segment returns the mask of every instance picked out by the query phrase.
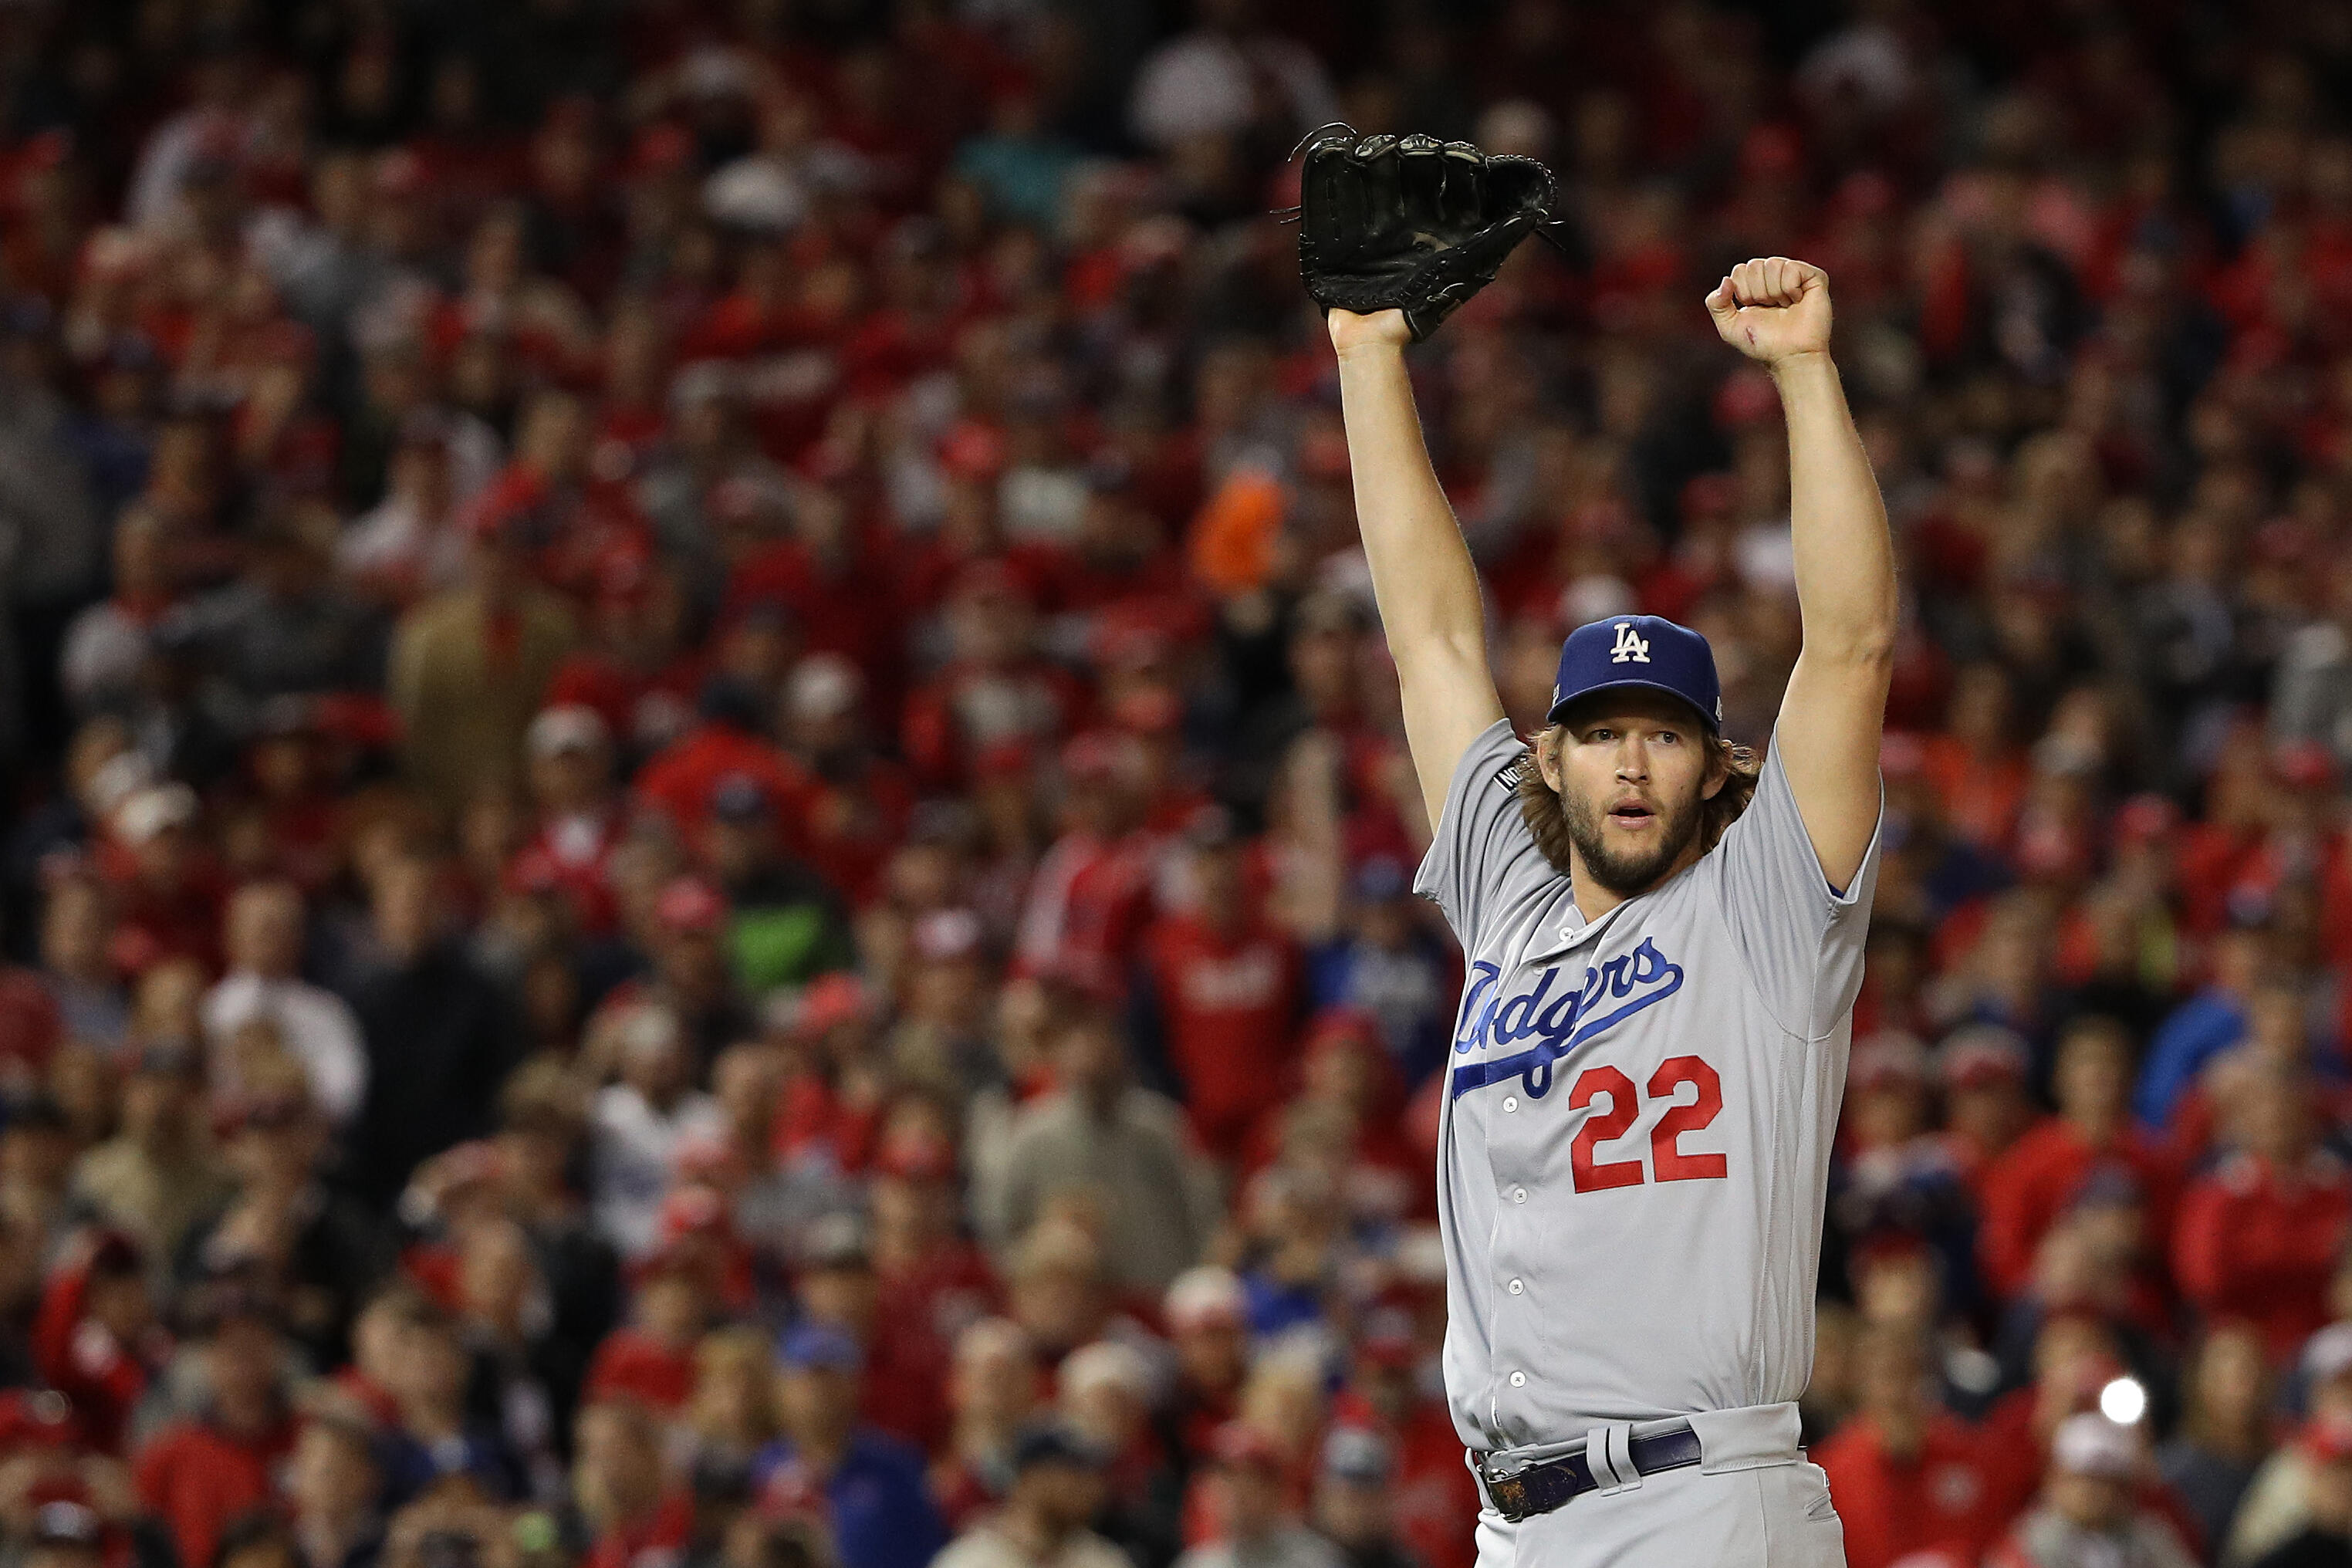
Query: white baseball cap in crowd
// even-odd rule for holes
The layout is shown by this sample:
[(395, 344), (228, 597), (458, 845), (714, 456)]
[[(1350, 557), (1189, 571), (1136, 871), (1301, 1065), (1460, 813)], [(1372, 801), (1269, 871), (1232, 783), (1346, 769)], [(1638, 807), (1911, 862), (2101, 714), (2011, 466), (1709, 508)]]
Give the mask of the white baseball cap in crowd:
[(2301, 1358), (2301, 1370), (2306, 1382), (2314, 1386), (2336, 1380), (2352, 1372), (2352, 1322), (2337, 1322), (2320, 1329), (2305, 1342)]
[(1118, 1387), (1139, 1400), (1149, 1400), (1153, 1391), (1151, 1371), (1142, 1353), (1130, 1345), (1111, 1340), (1099, 1340), (1071, 1352), (1060, 1368), (1056, 1383), (1065, 1397), (1079, 1398), (1102, 1386)]
[(119, 838), (132, 847), (143, 845), (168, 828), (184, 826), (195, 819), (199, 803), (191, 786), (175, 781), (136, 789), (128, 795), (115, 809), (112, 825)]
[(1164, 1315), (1170, 1328), (1178, 1331), (1221, 1321), (1236, 1325), (1246, 1319), (1246, 1296), (1239, 1279), (1229, 1269), (1205, 1264), (1184, 1271), (1171, 1284), (1164, 1303)]
[(589, 751), (604, 747), (609, 741), (609, 728), (600, 714), (592, 708), (579, 704), (561, 704), (543, 709), (530, 721), (526, 738), (528, 750), (533, 757), (553, 756), (568, 752)]
[(823, 651), (807, 655), (795, 665), (786, 683), (786, 703), (793, 718), (803, 721), (823, 721), (855, 708), (863, 691), (863, 679), (856, 664), (837, 654)]

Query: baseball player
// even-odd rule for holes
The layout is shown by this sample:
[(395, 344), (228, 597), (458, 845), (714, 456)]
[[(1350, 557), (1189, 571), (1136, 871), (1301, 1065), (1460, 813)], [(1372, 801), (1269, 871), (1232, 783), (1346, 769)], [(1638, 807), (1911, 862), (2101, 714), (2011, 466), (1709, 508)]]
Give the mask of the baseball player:
[[(1877, 859), (1879, 744), (1897, 604), (1885, 508), (1832, 363), (1829, 282), (1818, 268), (1780, 257), (1741, 263), (1705, 300), (1721, 337), (1771, 373), (1786, 413), (1801, 648), (1763, 758), (1723, 738), (1717, 670), (1703, 636), (1657, 616), (1623, 616), (1576, 628), (1564, 642), (1546, 727), (1530, 742), (1513, 732), (1487, 665), (1478, 577), (1422, 442), (1402, 352), (1495, 271), (1494, 225), (1531, 228), (1548, 214), (1549, 184), (1457, 144), (1333, 136), (1309, 154), (1301, 255), (1336, 347), (1360, 530), (1402, 689), (1407, 737), (1435, 836), (1415, 886), (1443, 908), (1469, 960), (1447, 1072), (1439, 1177), (1450, 1312), (1443, 1364), (1453, 1417), (1486, 1496), (1478, 1533), (1480, 1566), (1843, 1564), (1843, 1532), (1822, 1471), (1801, 1458), (1796, 1400), (1809, 1379), (1825, 1185)], [(1369, 254), (1354, 300), (1398, 306), (1359, 312), (1334, 302), (1317, 268)]]

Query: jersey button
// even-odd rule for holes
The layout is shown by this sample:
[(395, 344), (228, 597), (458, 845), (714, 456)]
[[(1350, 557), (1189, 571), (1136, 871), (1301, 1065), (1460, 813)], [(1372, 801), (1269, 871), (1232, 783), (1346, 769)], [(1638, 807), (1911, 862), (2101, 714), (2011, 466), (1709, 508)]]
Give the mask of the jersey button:
[(1524, 1284), (1522, 1279), (1515, 1278), (1509, 1280), (1507, 1288), (1510, 1294), (1517, 1296), (1524, 1293)]
[(1506, 1096), (1502, 1102), (1502, 1108), (1505, 1112), (1515, 1112), (1518, 1105), (1517, 1096)]
[(1510, 1375), (1509, 1381), (1513, 1387), (1523, 1387), (1526, 1383), (1526, 1375), (1524, 1372), (1515, 1371)]
[(1528, 1200), (1528, 1194), (1525, 1187), (1514, 1188), (1512, 1195), (1513, 1201), (1517, 1204), (1525, 1204)]

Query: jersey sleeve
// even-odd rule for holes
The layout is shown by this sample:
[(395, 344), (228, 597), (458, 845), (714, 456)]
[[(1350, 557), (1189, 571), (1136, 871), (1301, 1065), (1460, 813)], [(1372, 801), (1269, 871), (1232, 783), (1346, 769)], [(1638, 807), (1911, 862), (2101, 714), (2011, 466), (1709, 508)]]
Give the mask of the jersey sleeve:
[(1777, 1023), (1811, 1039), (1825, 1036), (1850, 1011), (1859, 990), (1868, 914), (1878, 870), (1885, 823), (1883, 786), (1879, 816), (1859, 869), (1843, 890), (1828, 884), (1785, 773), (1776, 730), (1752, 801), (1707, 858), (1715, 864), (1727, 925)]
[(1475, 952), (1486, 923), (1522, 897), (1558, 877), (1538, 849), (1522, 815), (1517, 795), (1517, 768), (1528, 749), (1507, 719), (1496, 721), (1472, 742), (1456, 765), (1431, 845), (1416, 874), (1413, 891), (1438, 903), (1465, 952)]

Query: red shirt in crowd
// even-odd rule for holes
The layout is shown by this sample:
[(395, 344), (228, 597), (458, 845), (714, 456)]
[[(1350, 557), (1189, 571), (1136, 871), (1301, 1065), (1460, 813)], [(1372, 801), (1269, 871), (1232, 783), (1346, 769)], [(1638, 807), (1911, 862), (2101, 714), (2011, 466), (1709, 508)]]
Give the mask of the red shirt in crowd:
[(636, 777), (635, 787), (639, 797), (667, 816), (679, 830), (691, 836), (706, 820), (713, 790), (723, 778), (740, 773), (765, 789), (777, 808), (779, 830), (786, 845), (796, 852), (803, 847), (806, 816), (815, 788), (807, 772), (795, 759), (759, 736), (726, 722), (703, 723), (649, 761)]
[(950, 1237), (900, 1268), (877, 1258), (877, 1291), (860, 1405), (866, 1421), (929, 1450), (936, 1449), (948, 1435), (950, 1415), (944, 1396), (952, 1363), (952, 1347), (964, 1328), (990, 1313), (998, 1300), (999, 1289), (984, 1253), (970, 1241)]
[(793, 1076), (784, 1088), (772, 1134), (772, 1152), (779, 1163), (789, 1166), (814, 1159), (836, 1171), (855, 1173), (866, 1170), (879, 1130), (880, 1103), (855, 1103), (826, 1079), (811, 1071)]
[(60, 1037), (61, 1023), (56, 1002), (37, 973), (13, 967), (0, 967), (0, 1078), (13, 1076), (37, 1077), (45, 1068)]
[(291, 1453), (293, 1426), (283, 1423), (257, 1436), (238, 1436), (201, 1420), (176, 1423), (159, 1430), (137, 1455), (133, 1479), (142, 1502), (169, 1527), (183, 1563), (210, 1564), (222, 1529), (239, 1514), (268, 1504), (274, 1499), (273, 1470)]
[(1014, 973), (1031, 976), (1055, 974), (1105, 991), (1123, 990), (1128, 964), (1150, 912), (1156, 840), (1142, 832), (1110, 839), (1089, 832), (1072, 832), (1056, 841), (1039, 863), (1022, 917), (1014, 957)]
[(677, 1346), (667, 1345), (639, 1329), (625, 1326), (614, 1331), (598, 1346), (586, 1374), (586, 1394), (591, 1403), (618, 1394), (632, 1397), (657, 1413), (667, 1414), (681, 1410), (691, 1397), (696, 1381), (695, 1344)]
[(2176, 1170), (2165, 1147), (2136, 1128), (2125, 1128), (2105, 1147), (2095, 1147), (2074, 1123), (2052, 1115), (2026, 1132), (1986, 1170), (1981, 1185), (1983, 1210), (1979, 1253), (1994, 1287), (2002, 1297), (2012, 1297), (2028, 1285), (2042, 1239), (2095, 1168), (2111, 1161), (2132, 1175), (2144, 1197), (2152, 1234), (2168, 1235), (2176, 1193)]
[(178, 884), (163, 888), (136, 876), (114, 884), (119, 905), (111, 953), (119, 968), (134, 974), (168, 960), (192, 959), (215, 975), (221, 970), (221, 923), (228, 889), (226, 879), (208, 860), (198, 859)]
[(1994, 1487), (1986, 1468), (1981, 1436), (1966, 1424), (1949, 1414), (1937, 1413), (1928, 1418), (1919, 1453), (1906, 1458), (1891, 1452), (1872, 1416), (1856, 1415), (1811, 1452), (1813, 1459), (1827, 1472), (1835, 1506), (1843, 1523), (1849, 1568), (1885, 1568), (1916, 1552), (1943, 1552), (1961, 1563), (1975, 1563), (2005, 1521), (1992, 1506)]
[(866, 1343), (859, 1413), (869, 1425), (901, 1438), (926, 1453), (939, 1448), (949, 1435), (951, 1420), (946, 1393), (951, 1368), (951, 1349), (923, 1323), (902, 1321), (877, 1310)]
[(92, 1284), (87, 1256), (62, 1262), (46, 1280), (30, 1338), (34, 1362), (43, 1382), (65, 1397), (93, 1450), (120, 1457), (132, 1412), (150, 1385), (152, 1371), (169, 1353), (168, 1339), (154, 1330), (153, 1342), (129, 1344), (87, 1310)]
[(582, 1562), (582, 1568), (667, 1568), (679, 1561), (692, 1538), (695, 1520), (694, 1501), (688, 1493), (674, 1492), (663, 1498), (651, 1513), (640, 1519), (619, 1522), (598, 1537)]
[(560, 892), (583, 933), (601, 936), (616, 929), (619, 917), (618, 902), (610, 879), (611, 857), (623, 839), (626, 823), (617, 800), (598, 811), (542, 816), (531, 838), (511, 858), (505, 871), (509, 886), (523, 890)]
[(2266, 1160), (2248, 1152), (2234, 1153), (2193, 1184), (2183, 1201), (2172, 1247), (2176, 1277), (2184, 1294), (2209, 1316), (2242, 1318), (2262, 1329), (2274, 1360), (2290, 1360), (2309, 1335), (2328, 1322), (2327, 1286), (2352, 1214), (2352, 1179), (2336, 1155), (2321, 1151), (2308, 1155), (2301, 1169), (2284, 1176)]
[(1223, 1157), (1234, 1157), (1257, 1115), (1286, 1081), (1287, 1044), (1297, 1021), (1300, 966), (1295, 948), (1273, 929), (1255, 921), (1223, 934), (1195, 917), (1164, 916), (1149, 929), (1142, 943), (1163, 1026), (1169, 1058), (1184, 1083), (1186, 1106), (1202, 1145)]

